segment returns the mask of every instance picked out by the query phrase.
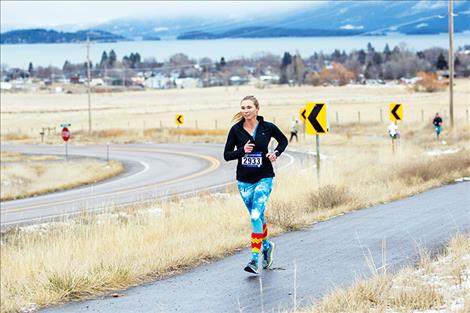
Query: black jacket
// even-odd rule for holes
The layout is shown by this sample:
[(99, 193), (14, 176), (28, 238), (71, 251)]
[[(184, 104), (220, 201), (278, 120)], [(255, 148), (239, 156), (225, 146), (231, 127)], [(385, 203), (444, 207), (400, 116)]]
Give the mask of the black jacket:
[[(278, 156), (286, 149), (288, 142), (286, 137), (275, 124), (265, 121), (262, 116), (257, 116), (258, 124), (255, 135), (255, 140), (243, 127), (244, 119), (232, 126), (229, 132), (224, 151), (224, 159), (227, 161), (238, 159), (236, 177), (238, 181), (249, 183), (255, 183), (264, 178), (275, 176), (271, 162), (266, 156), (271, 138), (273, 138), (279, 143), (275, 149)], [(242, 167), (242, 158), (245, 156), (244, 147), (248, 140), (255, 144), (252, 153), (261, 152), (262, 158), (262, 165), (259, 167)]]

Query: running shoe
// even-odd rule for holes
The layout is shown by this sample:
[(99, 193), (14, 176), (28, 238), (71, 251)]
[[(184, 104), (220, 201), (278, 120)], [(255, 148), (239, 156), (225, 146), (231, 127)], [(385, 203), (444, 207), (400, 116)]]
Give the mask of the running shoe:
[(275, 247), (275, 243), (270, 241), (269, 244), (269, 248), (265, 250), (263, 250), (263, 258), (262, 265), (264, 269), (265, 269), (269, 268), (272, 264), (273, 260), (273, 254)]
[(246, 266), (244, 269), (246, 271), (254, 274), (258, 274), (258, 262), (255, 260), (251, 260)]

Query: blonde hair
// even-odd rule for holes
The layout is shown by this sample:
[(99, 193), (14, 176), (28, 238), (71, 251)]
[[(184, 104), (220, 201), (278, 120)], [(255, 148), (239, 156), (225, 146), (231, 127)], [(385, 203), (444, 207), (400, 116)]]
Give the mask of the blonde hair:
[[(251, 95), (250, 96), (246, 96), (240, 101), (240, 105), (243, 101), (249, 100), (252, 101), (256, 108), (259, 109), (259, 103), (256, 97), (255, 97)], [(234, 115), (232, 119), (232, 123), (236, 123), (240, 122), (243, 118), (243, 114), (240, 112), (238, 112), (238, 113)]]

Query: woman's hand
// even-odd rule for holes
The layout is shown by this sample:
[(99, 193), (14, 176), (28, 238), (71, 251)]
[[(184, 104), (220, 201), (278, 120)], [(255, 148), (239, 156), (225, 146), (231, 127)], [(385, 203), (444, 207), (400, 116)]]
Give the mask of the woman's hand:
[(247, 153), (251, 153), (255, 144), (249, 142), (251, 141), (249, 139), (248, 141), (244, 146), (244, 152)]
[(277, 158), (276, 152), (278, 151), (276, 149), (276, 151), (268, 153), (267, 152), (266, 156), (271, 162), (275, 162)]

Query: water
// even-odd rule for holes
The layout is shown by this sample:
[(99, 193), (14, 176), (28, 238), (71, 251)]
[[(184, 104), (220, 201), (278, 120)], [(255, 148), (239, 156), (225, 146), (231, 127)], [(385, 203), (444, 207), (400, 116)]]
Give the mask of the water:
[[(231, 39), (207, 40), (176, 40), (154, 41), (133, 41), (110, 43), (93, 43), (90, 50), (90, 57), (94, 64), (101, 60), (101, 55), (104, 50), (108, 53), (112, 48), (117, 54), (118, 59), (122, 59), (123, 56), (138, 52), (143, 59), (153, 57), (159, 62), (165, 61), (172, 55), (181, 52), (194, 59), (200, 59), (204, 57), (208, 57), (215, 61), (223, 57), (228, 60), (241, 57), (251, 57), (268, 52), (281, 56), (286, 51), (292, 54), (298, 50), (303, 57), (307, 57), (316, 52), (332, 53), (336, 48), (348, 52), (354, 49), (365, 49), (369, 41), (378, 51), (382, 51), (387, 42), (391, 48), (404, 42), (410, 49), (417, 51), (433, 47), (447, 48), (449, 44), (448, 34), (441, 34), (437, 35), (415, 35), (411, 36), (401, 35), (379, 36), (331, 37), (275, 38)], [(6, 64), (10, 67), (17, 67), (27, 69), (30, 61), (35, 66), (46, 66), (50, 65), (61, 67), (66, 60), (75, 63), (81, 63), (86, 61), (86, 44), (72, 44), (34, 44), (0, 45), (1, 55), (1, 63)], [(454, 48), (470, 43), (470, 34), (460, 33), (454, 35)]]

